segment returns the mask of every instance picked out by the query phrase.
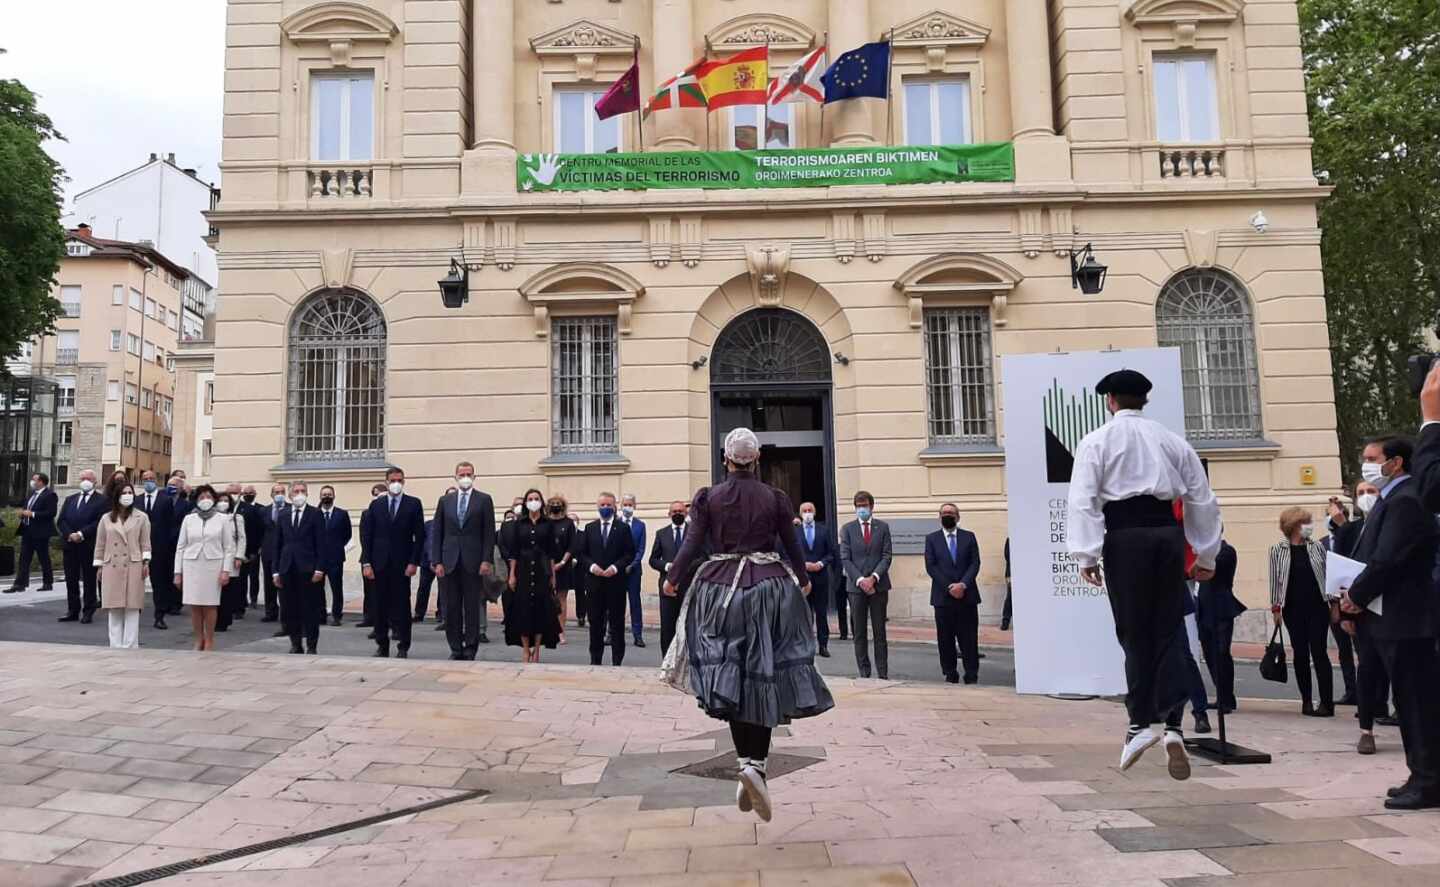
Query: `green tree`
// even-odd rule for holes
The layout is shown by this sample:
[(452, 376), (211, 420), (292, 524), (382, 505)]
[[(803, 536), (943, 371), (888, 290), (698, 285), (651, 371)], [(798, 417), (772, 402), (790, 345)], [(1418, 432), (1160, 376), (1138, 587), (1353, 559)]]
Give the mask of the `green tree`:
[(43, 148), (45, 139), (62, 139), (47, 116), (37, 110), (35, 95), (16, 79), (0, 79), (0, 376), (5, 373), (3, 360), (18, 354), (22, 343), (51, 330), (61, 308), (51, 292), (64, 250), (64, 231), (61, 224), (61, 187), (64, 180), (63, 170)]
[(1355, 477), (1358, 450), (1365, 437), (1385, 431), (1415, 429), (1419, 406), (1406, 388), (1405, 359), (1428, 346), (1426, 332), (1435, 326), (1440, 305), (1440, 4), (1433, 0), (1299, 0), (1302, 40), (1316, 175), (1335, 191), (1320, 207), (1322, 247), (1342, 460), (1347, 478)]

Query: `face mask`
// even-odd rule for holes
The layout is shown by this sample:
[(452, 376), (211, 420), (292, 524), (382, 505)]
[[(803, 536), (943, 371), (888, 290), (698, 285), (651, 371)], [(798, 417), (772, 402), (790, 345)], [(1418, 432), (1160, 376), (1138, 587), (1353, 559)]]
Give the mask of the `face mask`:
[(321, 500), (321, 504), (328, 507), (333, 504), (334, 500), (334, 496), (322, 496)]
[(523, 513), (523, 505), (520, 503), (516, 503), (512, 508), (512, 513), (517, 516)]
[(167, 483), (166, 490), (173, 495), (173, 494), (177, 492), (177, 488), (175, 483), (172, 481)]
[(532, 513), (538, 513), (542, 507), (542, 503), (537, 500), (528, 500), (526, 503), (527, 510)]
[(1375, 463), (1367, 462), (1362, 464), (1361, 468), (1361, 472), (1363, 479), (1375, 486), (1382, 489), (1389, 482), (1389, 478), (1385, 477), (1383, 472), (1382, 463)]
[(473, 476), (459, 476), (457, 479), (457, 486), (462, 490), (470, 490), (473, 485)]
[(1378, 503), (1379, 495), (1372, 493), (1366, 493), (1357, 497), (1356, 502), (1357, 507), (1367, 515), (1371, 512)]
[(135, 498), (133, 494), (126, 493), (120, 495), (119, 500), (120, 504), (124, 507), (131, 507)]
[(872, 511), (869, 507), (859, 506), (856, 509), (856, 515), (861, 521), (865, 521), (869, 520), (872, 514)]
[(196, 508), (203, 512), (209, 511), (214, 505), (213, 500), (202, 498), (196, 502)]
[(622, 509), (622, 513), (627, 519), (633, 516), (635, 509), (633, 506), (624, 506)]
[(228, 513), (231, 508), (231, 503), (226, 500), (222, 500), (216, 506), (221, 513)]
[(82, 480), (79, 485), (81, 490), (86, 493), (93, 491), (95, 484), (89, 480)]
[(671, 514), (672, 525), (679, 526), (685, 524), (685, 515), (682, 513)]
[(275, 493), (272, 498), (276, 506), (284, 506), (286, 503), (286, 496), (282, 493)]
[(391, 495), (400, 496), (403, 492), (404, 486), (403, 482), (396, 481), (388, 483), (388, 489)]
[(948, 530), (953, 529), (958, 525), (958, 518), (951, 515), (943, 515), (940, 520), (943, 527)]
[(39, 491), (42, 487), (39, 481), (35, 481), (31, 480), (30, 487), (33, 491)]
[(549, 509), (550, 513), (554, 516), (559, 517), (564, 516), (565, 512), (564, 506), (561, 504), (552, 504)]
[(613, 507), (607, 506), (602, 506), (598, 508), (598, 512), (600, 519), (608, 521), (614, 517), (615, 511)]
[(257, 494), (251, 493), (243, 495), (243, 500), (247, 503), (253, 503)]
[(145, 480), (142, 485), (147, 494), (153, 494), (157, 488), (156, 482), (152, 480)]
[(806, 526), (810, 526), (814, 524), (815, 520), (815, 516), (813, 512), (802, 512), (800, 516), (803, 524)]
[(503, 522), (514, 522), (517, 518), (516, 512), (512, 510), (504, 514)]
[(299, 508), (303, 508), (307, 501), (307, 495), (304, 493), (297, 493), (292, 496), (291, 502), (294, 507)]
[(1301, 538), (1308, 541), (1313, 537), (1314, 530), (1313, 525), (1303, 525), (1300, 529)]

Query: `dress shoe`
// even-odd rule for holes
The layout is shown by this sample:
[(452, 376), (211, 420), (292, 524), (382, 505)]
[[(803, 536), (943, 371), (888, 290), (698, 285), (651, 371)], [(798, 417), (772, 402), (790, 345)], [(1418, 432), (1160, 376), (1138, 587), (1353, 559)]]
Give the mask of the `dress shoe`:
[(1384, 808), (1391, 810), (1420, 810), (1440, 807), (1440, 792), (1424, 792), (1413, 788), (1384, 801)]
[(1398, 718), (1390, 715), (1385, 715), (1374, 718), (1375, 725), (1390, 727), (1399, 727), (1400, 725)]
[(389, 658), (390, 654), (388, 648), (383, 647), (378, 649), (372, 654), (372, 658)]
[(90, 613), (86, 613), (81, 616), (80, 621), (81, 624), (91, 624), (93, 621), (93, 615)]
[(452, 661), (464, 661), (466, 657), (463, 653), (455, 652), (451, 652), (449, 659)]
[(1409, 778), (1401, 785), (1389, 788), (1386, 794), (1387, 798), (1393, 798), (1410, 791), (1411, 785)]
[(821, 646), (818, 650), (818, 655), (823, 658), (829, 658), (831, 654), (826, 646)]
[(1211, 733), (1211, 725), (1208, 716), (1204, 711), (1194, 713), (1194, 733), (1202, 735)]
[(303, 650), (302, 646), (298, 643), (292, 642), (289, 652), (292, 654), (302, 654)]
[(1357, 706), (1357, 701), (1354, 691), (1346, 691), (1341, 698), (1337, 701), (1336, 705), (1347, 706)]
[(402, 659), (408, 659), (408, 650), (404, 649), (398, 649), (395, 655), (395, 658)]
[(13, 587), (6, 588), (3, 593), (9, 594), (14, 593), (22, 592), (28, 589), (24, 587), (20, 587), (12, 586)]
[(871, 671), (868, 669), (861, 669), (859, 672), (859, 677), (863, 679), (869, 679), (871, 676)]
[(367, 634), (367, 639), (373, 640), (377, 640), (377, 633), (373, 630)]
[(318, 653), (317, 644), (313, 642), (307, 642), (306, 649), (306, 653), (310, 655), (317, 655)]
[(1009, 631), (1011, 628), (1011, 624), (1010, 620), (1006, 619), (1001, 621), (1000, 626), (1000, 631)]
[(374, 628), (374, 623), (367, 619), (361, 619), (363, 620), (356, 625), (357, 628)]
[(851, 639), (847, 632), (841, 631), (838, 636), (839, 640), (843, 641)]
[(643, 637), (636, 637), (634, 640), (634, 646), (638, 648), (642, 648), (646, 647)]
[[(478, 638), (478, 642), (481, 644), (489, 644), (490, 641), (485, 631), (480, 631)], [(473, 651), (471, 657), (474, 658)]]
[(263, 623), (273, 623), (278, 621), (278, 617), (269, 615), (262, 617), (260, 621)]
[(277, 629), (273, 632), (272, 637), (283, 637), (288, 636), (289, 633), (284, 627)]
[(1225, 705), (1217, 705), (1216, 709), (1226, 715), (1233, 714), (1237, 709), (1236, 705), (1232, 704)]
[(958, 684), (960, 681), (960, 676), (955, 673), (950, 673), (945, 675), (945, 682), (952, 684)]
[[(40, 586), (38, 590), (42, 592), (55, 590), (53, 584), (45, 584)], [(22, 588), (21, 591), (26, 590)]]
[(1321, 705), (1316, 707), (1313, 713), (1313, 716), (1323, 718), (1329, 718), (1334, 716), (1334, 708), (1333, 703), (1329, 705)]
[(986, 654), (982, 651), (977, 653), (977, 658), (982, 660), (987, 658)]
[(577, 626), (580, 628), (586, 628), (586, 619), (583, 617), (577, 617)]
[(441, 631), (445, 630), (445, 623), (442, 621), (438, 621), (433, 630), (437, 631)]
[(889, 680), (887, 672), (882, 671), (877, 673), (878, 679), (884, 681)]
[(81, 617), (77, 614), (68, 614), (65, 616), (57, 618), (57, 622), (78, 622)]
[(333, 627), (337, 627), (341, 626), (342, 622), (341, 617), (332, 617), (330, 620), (330, 625)]
[(967, 675), (963, 677), (963, 683), (967, 685), (974, 685), (978, 683), (978, 676), (974, 675)]
[(1362, 733), (1357, 743), (1356, 749), (1358, 754), (1363, 755), (1373, 755), (1377, 753), (1376, 745), (1373, 734), (1369, 733)]

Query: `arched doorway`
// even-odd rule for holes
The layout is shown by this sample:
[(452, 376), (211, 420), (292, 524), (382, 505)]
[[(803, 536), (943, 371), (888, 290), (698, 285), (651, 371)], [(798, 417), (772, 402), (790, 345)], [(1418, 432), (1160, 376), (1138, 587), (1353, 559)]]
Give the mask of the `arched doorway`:
[(757, 308), (738, 315), (719, 333), (711, 352), (712, 435), (713, 473), (717, 482), (724, 474), (722, 446), (725, 435), (737, 427), (751, 427), (762, 444), (761, 470), (763, 479), (788, 493), (797, 508), (802, 501), (815, 502), (818, 519), (832, 522), (835, 511), (831, 354), (824, 336), (806, 317), (785, 308)]

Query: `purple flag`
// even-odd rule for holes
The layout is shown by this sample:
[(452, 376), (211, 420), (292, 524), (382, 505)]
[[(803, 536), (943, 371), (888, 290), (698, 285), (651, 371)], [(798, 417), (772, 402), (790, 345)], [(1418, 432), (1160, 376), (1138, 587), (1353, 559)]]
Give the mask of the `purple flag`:
[(639, 87), (638, 61), (624, 73), (596, 103), (595, 110), (598, 119), (603, 120), (622, 114), (640, 110), (641, 106)]

